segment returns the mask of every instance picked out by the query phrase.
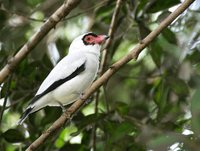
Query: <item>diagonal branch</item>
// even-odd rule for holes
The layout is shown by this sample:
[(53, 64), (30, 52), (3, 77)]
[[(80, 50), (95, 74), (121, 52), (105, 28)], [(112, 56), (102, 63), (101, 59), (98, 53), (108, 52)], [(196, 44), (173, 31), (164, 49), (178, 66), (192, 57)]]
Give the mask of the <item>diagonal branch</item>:
[(50, 128), (49, 128), (39, 137), (28, 147), (27, 151), (29, 151), (36, 150), (39, 146), (43, 144), (48, 137), (60, 129), (67, 121), (71, 119), (75, 112), (83, 105), (84, 105), (86, 99), (91, 95), (107, 81), (111, 78), (111, 76), (115, 73), (126, 64), (133, 59), (137, 60), (138, 56), (142, 50), (156, 38), (162, 31), (164, 29), (169, 25), (184, 11), (189, 7), (191, 3), (195, 1), (196, 0), (185, 0), (180, 6), (163, 21), (160, 25), (145, 38), (131, 51), (125, 56), (112, 65), (101, 77), (92, 84), (90, 88), (86, 90), (85, 94), (83, 95), (83, 99), (80, 99), (71, 105), (71, 107), (66, 110), (67, 111), (62, 114), (62, 116), (55, 121)]
[(26, 44), (23, 45), (23, 46), (14, 57), (12, 57), (0, 72), (0, 84), (4, 81), (9, 74), (13, 72), (13, 71), (16, 67), (28, 54), (41, 40), (41, 39), (45, 37), (45, 36), (50, 30), (56, 26), (58, 22), (62, 20), (65, 16), (69, 14), (71, 10), (75, 8), (79, 3), (82, 0), (66, 0), (61, 7), (57, 9), (55, 13), (51, 15), (47, 21), (42, 25), (38, 32), (35, 33)]

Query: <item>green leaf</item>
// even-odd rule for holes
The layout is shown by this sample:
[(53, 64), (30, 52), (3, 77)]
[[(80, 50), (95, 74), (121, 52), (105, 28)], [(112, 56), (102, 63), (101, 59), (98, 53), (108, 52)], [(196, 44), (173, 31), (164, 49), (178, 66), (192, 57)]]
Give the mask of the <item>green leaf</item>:
[(137, 17), (137, 15), (140, 11), (144, 9), (145, 6), (148, 2), (148, 0), (140, 0), (140, 2), (137, 6), (136, 4), (137, 9), (136, 7), (136, 13), (135, 11), (136, 15)]
[(116, 110), (121, 114), (123, 115), (128, 114), (129, 110), (129, 105), (123, 102), (116, 102), (116, 106), (117, 106)]
[(16, 143), (24, 141), (25, 139), (24, 135), (18, 130), (16, 129), (10, 129), (8, 130), (2, 134), (2, 135), (6, 141), (12, 143)]
[(152, 138), (148, 143), (149, 148), (156, 150), (167, 150), (169, 146), (170, 146), (175, 143), (179, 140), (180, 136), (175, 134), (174, 135), (172, 134), (167, 135), (166, 133), (166, 135), (162, 135), (155, 138)]
[(74, 133), (71, 134), (71, 136), (75, 136), (79, 134), (84, 128), (87, 128), (85, 127), (91, 124), (97, 123), (99, 121), (103, 119), (108, 115), (106, 114), (101, 114), (99, 113), (98, 115), (94, 114), (89, 115), (84, 117), (84, 118), (81, 119), (81, 122), (77, 123), (77, 125), (76, 125), (78, 129), (78, 131)]
[(0, 10), (0, 29), (2, 29), (2, 28), (5, 24), (8, 17), (8, 13), (5, 11), (1, 9)]
[(140, 35), (140, 39), (144, 39), (151, 31), (148, 27), (149, 26), (146, 26), (144, 22), (140, 21), (136, 22), (138, 23), (138, 26)]
[(193, 51), (193, 52), (187, 55), (186, 59), (190, 61), (191, 63), (197, 65), (195, 64), (200, 64), (200, 58), (199, 60), (200, 56), (200, 52), (198, 51)]
[(96, 12), (96, 19), (103, 20), (105, 18), (110, 17), (110, 15), (111, 15), (113, 11), (114, 5), (108, 5), (107, 7), (103, 7), (99, 8)]
[(28, 4), (33, 5), (31, 6), (35, 6), (43, 2), (43, 0), (27, 0)]
[(150, 49), (150, 54), (153, 60), (157, 67), (160, 67), (161, 66), (163, 53), (164, 53), (161, 46), (160, 45), (158, 40), (153, 41), (150, 45), (151, 51)]
[[(160, 24), (165, 18), (166, 20), (166, 16), (167, 17), (172, 13), (170, 12), (167, 10), (168, 11), (163, 11), (157, 18), (157, 23), (159, 23)], [(166, 27), (166, 29), (167, 29), (167, 28)], [(165, 30), (165, 29), (164, 28), (164, 30)]]
[(52, 123), (61, 116), (62, 112), (61, 108), (59, 107), (53, 107), (55, 108), (50, 107), (46, 107), (44, 110), (45, 112), (45, 116), (41, 122), (40, 124), (42, 125), (46, 125), (47, 124)]
[(200, 115), (200, 88), (198, 88), (194, 94), (191, 101), (191, 105), (192, 121), (192, 128), (195, 133), (195, 135), (199, 136), (200, 134), (200, 117), (199, 119)]
[(154, 95), (153, 99), (154, 97), (154, 100), (158, 107), (158, 118), (160, 118), (165, 115), (165, 110), (167, 106), (167, 100), (169, 92), (169, 87), (167, 87), (166, 83), (167, 82), (163, 79), (162, 78), (156, 87), (154, 91), (155, 91)]
[(117, 123), (109, 121), (110, 122), (105, 123), (106, 128), (108, 132), (109, 132), (111, 136), (110, 135), (109, 142), (111, 143), (116, 142), (126, 136), (131, 134), (131, 133), (135, 131), (135, 127), (131, 124), (129, 122), (125, 122)]
[(157, 0), (156, 2), (155, 0), (147, 10), (148, 13), (153, 13), (167, 9), (171, 7), (180, 3), (180, 1), (178, 0)]
[(111, 57), (113, 56), (120, 45), (123, 40), (123, 36), (118, 36), (120, 37), (117, 37), (114, 43), (112, 48)]
[(59, 150), (61, 151), (65, 151), (69, 150), (74, 151), (83, 151), (87, 150), (86, 146), (82, 144), (75, 144), (65, 143), (65, 145)]
[(180, 96), (185, 96), (189, 95), (189, 89), (187, 85), (184, 80), (180, 79), (176, 77), (171, 77), (173, 76), (169, 77), (168, 76), (167, 80), (170, 87), (174, 92)]
[(166, 28), (162, 31), (162, 34), (168, 42), (173, 44), (177, 44), (177, 40), (175, 35), (170, 29)]

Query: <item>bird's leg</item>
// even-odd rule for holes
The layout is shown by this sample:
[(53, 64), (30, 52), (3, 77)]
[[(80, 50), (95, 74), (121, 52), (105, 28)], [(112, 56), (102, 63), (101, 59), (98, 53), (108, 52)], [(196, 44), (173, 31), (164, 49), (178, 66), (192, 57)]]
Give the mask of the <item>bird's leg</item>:
[(81, 93), (77, 93), (79, 92), (75, 93), (79, 95), (79, 99), (83, 100), (84, 102), (75, 112), (72, 117), (72, 119), (74, 115), (75, 117), (80, 110), (81, 110), (84, 105), (85, 104), (86, 104), (90, 103), (91, 99), (89, 98), (90, 99), (85, 99), (84, 97), (84, 93), (83, 92)]
[(79, 98), (82, 100), (84, 100), (84, 93), (83, 92), (79, 94)]
[(60, 106), (62, 108), (62, 112), (65, 112), (66, 110), (66, 109), (62, 103), (58, 101), (57, 102)]
[[(79, 109), (77, 109), (77, 111), (70, 117), (68, 119), (64, 124), (64, 127), (71, 123), (72, 120), (75, 115), (76, 117), (76, 115), (81, 109), (84, 105), (85, 104), (86, 104), (90, 103), (91, 99), (89, 98), (85, 100), (84, 95), (84, 93), (79, 93), (79, 98), (84, 101), (84, 104), (79, 107)], [(66, 110), (62, 103), (58, 101), (57, 101), (61, 107), (64, 113)]]

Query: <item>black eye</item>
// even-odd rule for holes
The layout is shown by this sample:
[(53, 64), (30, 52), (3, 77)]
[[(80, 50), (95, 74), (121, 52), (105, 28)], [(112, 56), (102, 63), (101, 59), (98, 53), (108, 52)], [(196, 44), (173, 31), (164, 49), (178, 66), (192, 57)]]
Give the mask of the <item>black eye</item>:
[(92, 39), (89, 37), (87, 37), (86, 40), (89, 41)]

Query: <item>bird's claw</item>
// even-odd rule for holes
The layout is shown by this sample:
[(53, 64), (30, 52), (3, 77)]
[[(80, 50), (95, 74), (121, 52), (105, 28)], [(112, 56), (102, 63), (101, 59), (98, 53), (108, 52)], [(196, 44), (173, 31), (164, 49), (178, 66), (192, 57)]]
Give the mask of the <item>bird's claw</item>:
[(86, 99), (84, 97), (84, 93), (81, 93), (80, 95), (80, 99), (86, 102), (85, 103), (85, 104), (89, 104), (91, 101), (91, 99), (90, 98)]

